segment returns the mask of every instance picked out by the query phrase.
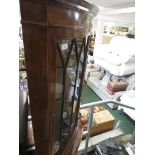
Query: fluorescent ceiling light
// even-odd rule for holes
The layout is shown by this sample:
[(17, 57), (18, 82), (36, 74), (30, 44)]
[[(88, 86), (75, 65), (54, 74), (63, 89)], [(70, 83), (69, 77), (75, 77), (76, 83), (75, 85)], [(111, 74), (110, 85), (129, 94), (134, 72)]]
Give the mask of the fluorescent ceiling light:
[(130, 7), (128, 8), (118, 9), (106, 11), (103, 11), (103, 15), (109, 15), (120, 14), (131, 13), (135, 13), (135, 7)]

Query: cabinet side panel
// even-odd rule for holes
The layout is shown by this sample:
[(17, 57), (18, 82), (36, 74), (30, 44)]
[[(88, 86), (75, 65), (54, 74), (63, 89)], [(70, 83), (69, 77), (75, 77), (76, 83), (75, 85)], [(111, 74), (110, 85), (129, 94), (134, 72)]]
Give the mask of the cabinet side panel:
[(28, 76), (28, 85), (30, 98), (30, 102), (32, 117), (34, 133), (34, 138), (36, 147), (36, 151), (37, 155), (47, 155), (49, 151), (48, 147), (49, 145), (49, 120), (48, 105), (48, 101), (47, 80), (47, 30), (44, 28), (36, 27), (27, 25), (23, 25), (23, 32), (24, 44), (26, 63), (26, 68)]

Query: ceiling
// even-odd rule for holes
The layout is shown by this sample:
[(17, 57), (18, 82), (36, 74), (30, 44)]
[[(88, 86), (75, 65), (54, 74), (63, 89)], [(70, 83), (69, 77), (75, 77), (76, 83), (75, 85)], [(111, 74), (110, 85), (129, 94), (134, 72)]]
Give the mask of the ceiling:
[(97, 16), (98, 19), (102, 19), (105, 22), (114, 22), (118, 25), (125, 25), (134, 26), (135, 24), (135, 0), (88, 0), (88, 1), (98, 6), (99, 10), (100, 10)]
[(106, 8), (116, 8), (114, 9), (118, 8), (116, 9), (122, 8), (131, 7), (135, 6), (135, 0), (87, 0), (90, 1), (92, 3), (93, 3), (98, 6)]

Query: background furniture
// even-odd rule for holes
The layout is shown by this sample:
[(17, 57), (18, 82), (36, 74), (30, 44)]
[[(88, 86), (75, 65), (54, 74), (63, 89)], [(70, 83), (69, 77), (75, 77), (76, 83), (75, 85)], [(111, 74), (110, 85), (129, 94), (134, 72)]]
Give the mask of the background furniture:
[[(135, 108), (135, 102), (136, 104), (135, 99), (135, 90), (128, 90), (130, 91), (126, 91), (125, 94), (124, 92), (120, 99), (123, 104), (131, 106)], [(134, 120), (135, 120), (135, 111), (124, 107), (119, 106), (118, 109), (123, 109), (124, 112)]]
[[(135, 75), (134, 73), (132, 74), (120, 77), (121, 76), (116, 76), (110, 73), (104, 69), (102, 68), (104, 67), (100, 67), (97, 65), (93, 65), (92, 68), (87, 67), (86, 69), (85, 76), (85, 81), (86, 81), (88, 86), (102, 99), (104, 100), (107, 99), (120, 100), (120, 98), (126, 91), (130, 90), (134, 90), (135, 88)], [(113, 94), (110, 94), (108, 91), (107, 86), (110, 79), (121, 79), (125, 81), (128, 85), (125, 91), (119, 91)], [(117, 106), (112, 104), (108, 104), (111, 109), (116, 108)], [(105, 72), (103, 73), (105, 74), (102, 79), (100, 79), (100, 76), (101, 72)]]
[(21, 20), (23, 32), (24, 50), (25, 52), (26, 68), (28, 78), (28, 82), (32, 120), (34, 134), (34, 138), (36, 150), (36, 155), (52, 155), (56, 154), (67, 155), (72, 155), (76, 153), (80, 140), (82, 132), (82, 128), (78, 122), (78, 116), (80, 100), (82, 89), (84, 73), (89, 41), (89, 36), (93, 18), (96, 14), (98, 10), (94, 5), (82, 0), (51, 0), (20, 0)]
[(128, 75), (134, 73), (135, 71), (135, 39), (131, 39), (124, 37), (118, 36), (116, 36), (112, 38), (109, 44), (97, 44), (94, 49), (94, 59), (95, 63), (107, 70), (112, 74), (120, 76)]
[[(94, 74), (92, 73), (96, 74), (93, 76), (97, 76), (100, 71), (100, 69), (101, 69), (98, 65), (89, 63), (89, 65), (88, 63), (86, 68), (85, 75), (85, 81), (87, 81), (90, 76), (90, 74)], [(89, 57), (88, 58), (89, 60)]]
[[(93, 58), (91, 57), (92, 61), (93, 59), (94, 57), (94, 62), (93, 67), (89, 67), (89, 65), (88, 64), (86, 69), (85, 80), (86, 80), (88, 85), (98, 96), (104, 100), (105, 99), (110, 99), (119, 100), (125, 91), (118, 91), (114, 93), (109, 92), (109, 88), (107, 89), (109, 81), (111, 78), (115, 80), (121, 79), (125, 81), (128, 85), (126, 89), (127, 90), (134, 90), (135, 88), (135, 39), (131, 39), (124, 37), (118, 36), (116, 36), (111, 39), (109, 44), (96, 44), (94, 50), (94, 56)], [(112, 104), (108, 104), (112, 109), (118, 107)], [(106, 74), (101, 80), (101, 77), (100, 77), (103, 72)]]

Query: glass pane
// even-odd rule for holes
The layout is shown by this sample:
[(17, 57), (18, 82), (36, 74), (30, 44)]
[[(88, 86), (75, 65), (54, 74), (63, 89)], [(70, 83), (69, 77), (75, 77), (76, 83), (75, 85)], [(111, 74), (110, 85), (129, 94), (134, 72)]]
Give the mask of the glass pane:
[(60, 40), (62, 41), (59, 40), (58, 42), (60, 50), (61, 51), (64, 62), (66, 63), (69, 52), (70, 47), (71, 45), (71, 41), (73, 40), (69, 39), (64, 39), (66, 40)]
[(84, 45), (82, 44), (83, 40), (82, 38), (81, 40), (80, 46), (81, 44), (81, 46), (79, 54), (79, 58), (78, 69), (76, 83), (75, 96), (76, 96), (74, 101), (74, 105), (73, 108), (74, 106), (73, 111), (72, 120), (73, 124), (76, 118), (78, 113), (77, 110), (77, 101), (80, 96), (79, 95), (80, 89), (83, 89), (81, 88), (80, 88), (82, 75), (82, 71), (84, 58)]
[(77, 99), (75, 98), (73, 103), (72, 116), (72, 127), (74, 125), (76, 116), (77, 104)]
[(79, 94), (80, 86), (81, 77), (82, 73), (82, 68), (84, 55), (82, 54), (84, 54), (83, 50), (84, 52), (83, 43), (83, 39), (77, 39), (76, 44), (77, 42), (77, 48), (79, 60), (80, 60), (78, 66), (77, 76), (76, 83), (75, 96), (73, 104), (72, 120), (72, 122), (73, 126), (74, 125), (77, 111), (77, 102)]
[(82, 45), (82, 47), (79, 57), (78, 71), (77, 78), (77, 86), (76, 91), (77, 95), (79, 95), (80, 83), (81, 83), (82, 71), (84, 60), (84, 45)]
[[(72, 39), (64, 39), (66, 40), (58, 41), (58, 48), (59, 50), (57, 58), (57, 78), (56, 93), (57, 91), (56, 98), (56, 127), (56, 147), (58, 151), (60, 143), (61, 141), (62, 150), (65, 145), (69, 137), (69, 134), (71, 134), (74, 128), (73, 128), (75, 123), (75, 119), (77, 116), (78, 99), (80, 87), (81, 78), (82, 74), (82, 70), (84, 58), (84, 50), (83, 39), (74, 40)], [(60, 119), (63, 118), (63, 120)], [(62, 80), (64, 79), (65, 81)], [(62, 109), (63, 111), (60, 110)], [(61, 134), (60, 132), (61, 129)]]
[(64, 102), (63, 115), (62, 134), (62, 141), (64, 145), (66, 141), (67, 141), (69, 133), (70, 133), (71, 123), (72, 110), (73, 106), (75, 90), (76, 80), (75, 82), (76, 77), (77, 65), (77, 58), (75, 50), (75, 45), (73, 45), (73, 47), (69, 56), (69, 57), (66, 70), (65, 88)]
[(76, 41), (77, 45), (78, 55), (79, 55), (82, 48), (83, 40), (83, 38), (78, 39)]
[(63, 62), (61, 58), (61, 54), (60, 51), (57, 51), (57, 61), (56, 68), (57, 66), (56, 71), (56, 114), (55, 123), (56, 127), (55, 132), (55, 155), (57, 151), (58, 152), (60, 146), (61, 134), (61, 117), (63, 101), (63, 71), (64, 67), (63, 66)]

